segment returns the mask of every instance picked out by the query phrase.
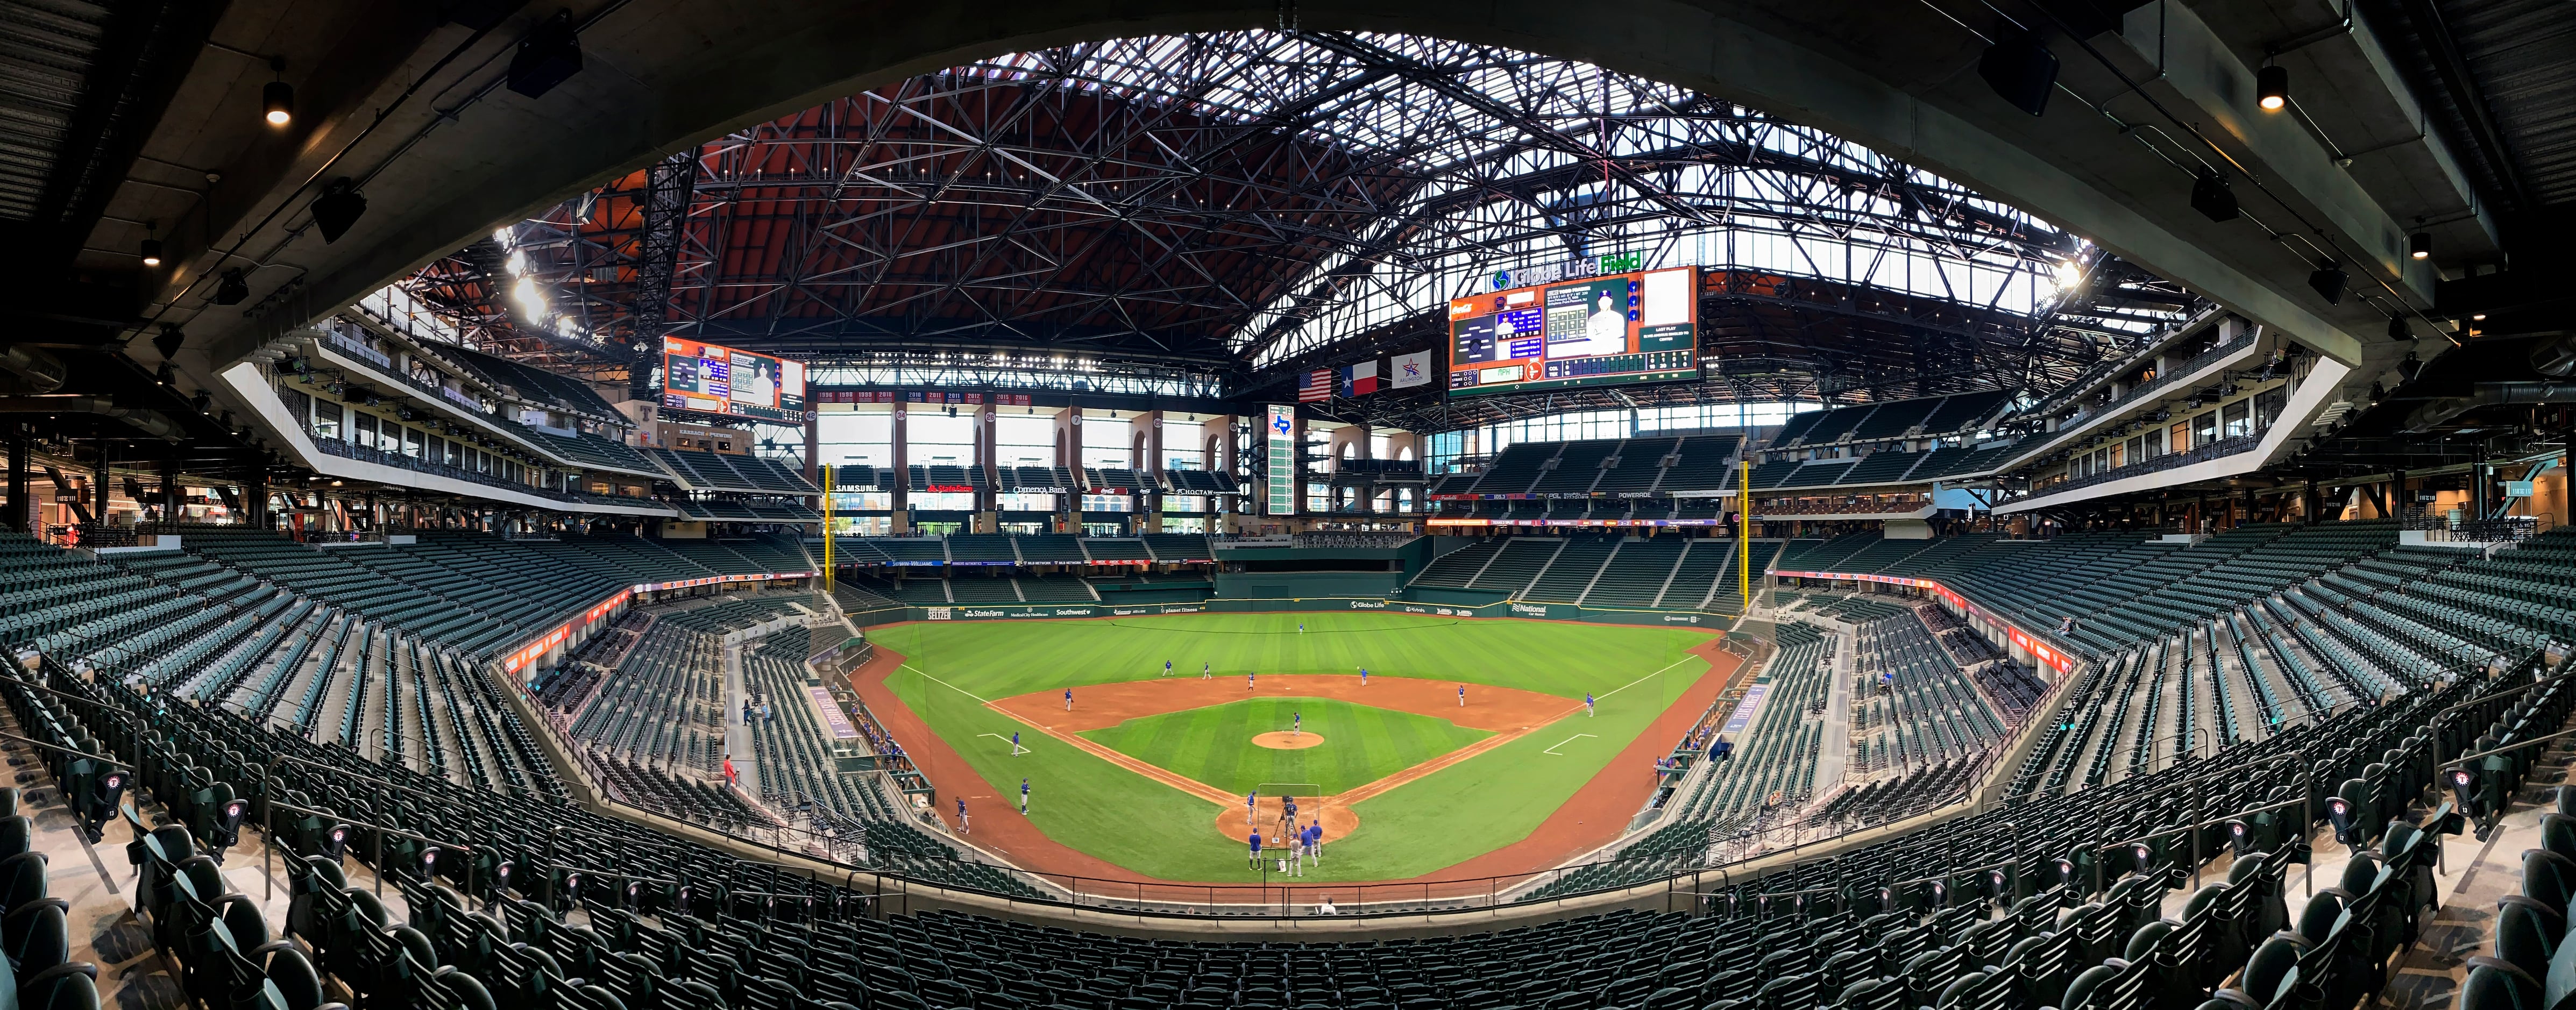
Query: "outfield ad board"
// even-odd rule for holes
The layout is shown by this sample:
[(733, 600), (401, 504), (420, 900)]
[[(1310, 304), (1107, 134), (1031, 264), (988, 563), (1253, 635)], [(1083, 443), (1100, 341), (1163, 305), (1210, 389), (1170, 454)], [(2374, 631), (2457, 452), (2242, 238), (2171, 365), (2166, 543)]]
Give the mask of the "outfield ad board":
[(936, 621), (1031, 620), (1101, 618), (1199, 613), (1319, 612), (1371, 611), (1441, 617), (1482, 618), (1512, 618), (1593, 623), (1702, 627), (1718, 631), (1733, 626), (1734, 616), (1709, 612), (1590, 608), (1569, 604), (1508, 601), (1477, 605), (1427, 603), (1374, 597), (1311, 597), (1270, 599), (1213, 598), (1200, 603), (1121, 606), (1099, 605), (1023, 605), (910, 607), (910, 620)]

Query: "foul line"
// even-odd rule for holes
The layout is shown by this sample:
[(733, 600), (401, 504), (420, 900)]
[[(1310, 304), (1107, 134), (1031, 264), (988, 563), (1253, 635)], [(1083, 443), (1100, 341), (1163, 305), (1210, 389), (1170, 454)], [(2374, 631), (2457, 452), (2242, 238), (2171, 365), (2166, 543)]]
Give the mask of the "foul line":
[(1604, 699), (1645, 680), (1659, 675), (1696, 657), (1687, 657), (1658, 670), (1654, 671), (1611, 691), (1598, 696), (1595, 700)]
[(1009, 743), (1013, 748), (1011, 756), (1017, 756), (1033, 752), (1008, 738), (995, 733), (987, 733), (978, 734), (982, 737), (989, 737)]
[(1541, 752), (1553, 756), (1566, 756), (1557, 754), (1557, 749), (1580, 738), (1595, 737), (1595, 734), (1581, 733), (1573, 736)]
[(949, 688), (977, 701), (989, 705), (990, 701), (956, 686), (908, 664), (900, 664), (901, 669), (910, 670), (933, 682)]

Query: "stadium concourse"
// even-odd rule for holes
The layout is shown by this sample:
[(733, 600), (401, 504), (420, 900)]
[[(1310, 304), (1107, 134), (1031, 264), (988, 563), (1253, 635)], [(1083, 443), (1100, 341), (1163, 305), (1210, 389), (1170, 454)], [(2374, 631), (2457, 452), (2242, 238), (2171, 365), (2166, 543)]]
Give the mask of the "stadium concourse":
[(0, 453), (0, 1010), (2362, 1010), (2552, 1010), (2576, 1004), (2576, 546), (2568, 484), (2575, 423), (2576, 23), (2557, 0), (1959, 5), (1710, 0), (1584, 11), (1529, 2), (1213, 5), (997, 0), (967, 8), (818, 3), (0, 0)]

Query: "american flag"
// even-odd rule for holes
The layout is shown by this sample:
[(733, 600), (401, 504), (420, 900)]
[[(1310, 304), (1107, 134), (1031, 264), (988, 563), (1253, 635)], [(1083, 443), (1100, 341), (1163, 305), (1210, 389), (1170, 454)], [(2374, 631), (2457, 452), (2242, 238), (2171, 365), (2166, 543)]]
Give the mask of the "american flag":
[(1301, 378), (1298, 389), (1298, 401), (1302, 403), (1324, 401), (1330, 399), (1333, 393), (1335, 384), (1333, 371), (1329, 369), (1318, 369), (1308, 373)]

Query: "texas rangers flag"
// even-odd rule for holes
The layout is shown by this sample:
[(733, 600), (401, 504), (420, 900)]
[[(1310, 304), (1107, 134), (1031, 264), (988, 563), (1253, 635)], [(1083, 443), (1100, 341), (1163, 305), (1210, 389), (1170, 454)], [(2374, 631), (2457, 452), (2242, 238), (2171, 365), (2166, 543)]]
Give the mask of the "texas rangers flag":
[(1432, 380), (1431, 350), (1426, 350), (1410, 354), (1400, 355), (1392, 357), (1392, 388), (1399, 389), (1429, 384)]
[(1326, 401), (1333, 395), (1336, 372), (1330, 369), (1318, 369), (1301, 377), (1298, 389), (1298, 401), (1302, 403)]
[(1339, 384), (1345, 396), (1356, 396), (1379, 391), (1378, 362), (1372, 359), (1338, 370)]

